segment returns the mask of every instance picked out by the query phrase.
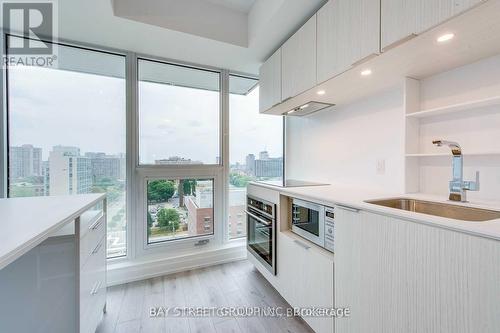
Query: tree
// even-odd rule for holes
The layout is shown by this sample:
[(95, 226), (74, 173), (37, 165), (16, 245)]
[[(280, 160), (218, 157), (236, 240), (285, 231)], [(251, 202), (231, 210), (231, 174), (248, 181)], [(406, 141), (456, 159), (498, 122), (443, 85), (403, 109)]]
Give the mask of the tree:
[(184, 205), (184, 181), (182, 178), (180, 181), (179, 179), (178, 191), (179, 203), (179, 207), (183, 207)]
[(152, 226), (153, 224), (153, 220), (151, 215), (148, 211), (147, 213), (147, 232), (148, 238), (149, 238), (151, 231)]
[(153, 224), (153, 220), (151, 215), (148, 211), (147, 213), (147, 224), (148, 228), (151, 228)]
[(183, 182), (183, 186), (184, 194), (187, 195), (192, 195), (195, 193), (197, 181), (193, 179), (189, 180), (184, 180)]
[(248, 176), (242, 175), (240, 175), (236, 173), (230, 173), (229, 181), (231, 185), (235, 186), (236, 187), (246, 187), (249, 182), (253, 180), (253, 178)]
[(180, 217), (179, 213), (176, 209), (168, 208), (162, 208), (157, 214), (157, 221), (159, 226), (169, 231), (174, 231), (178, 229), (180, 225)]
[(148, 182), (148, 203), (159, 202), (165, 202), (169, 200), (173, 196), (175, 192), (175, 187), (173, 182), (165, 180), (154, 180)]

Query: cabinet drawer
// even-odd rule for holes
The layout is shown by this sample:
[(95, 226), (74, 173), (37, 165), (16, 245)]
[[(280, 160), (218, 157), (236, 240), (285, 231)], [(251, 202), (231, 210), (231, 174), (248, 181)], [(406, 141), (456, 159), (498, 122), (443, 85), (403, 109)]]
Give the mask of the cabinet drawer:
[(80, 324), (81, 332), (94, 332), (101, 318), (102, 311), (106, 300), (106, 262), (105, 239), (103, 236), (98, 243), (100, 245), (83, 266), (80, 271)]
[(100, 217), (88, 226), (85, 233), (82, 232), (80, 238), (80, 267), (82, 267), (89, 259), (93, 254), (99, 250), (98, 248), (99, 246), (103, 247), (106, 245), (99, 242), (106, 234), (105, 230), (106, 226), (105, 220), (105, 216), (101, 215)]

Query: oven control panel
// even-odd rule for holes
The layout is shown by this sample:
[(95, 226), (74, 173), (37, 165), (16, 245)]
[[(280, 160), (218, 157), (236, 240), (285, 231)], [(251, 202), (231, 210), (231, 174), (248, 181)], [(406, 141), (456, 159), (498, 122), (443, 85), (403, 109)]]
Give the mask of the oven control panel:
[(335, 218), (334, 215), (335, 215), (334, 208), (330, 207), (325, 207), (325, 222), (324, 245), (325, 249), (330, 250), (328, 251), (334, 252), (334, 222)]

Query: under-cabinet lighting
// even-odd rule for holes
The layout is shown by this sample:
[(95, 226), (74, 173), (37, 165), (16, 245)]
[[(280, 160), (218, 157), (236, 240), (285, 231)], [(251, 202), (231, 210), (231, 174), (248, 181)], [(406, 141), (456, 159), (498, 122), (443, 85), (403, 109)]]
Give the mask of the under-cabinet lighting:
[(327, 92), (324, 90), (320, 90), (316, 92), (318, 93), (316, 94), (321, 95), (323, 95)]
[(372, 74), (372, 70), (370, 69), (365, 69), (367, 70), (363, 70), (361, 73), (362, 76), (368, 76)]
[(452, 33), (449, 33), (442, 35), (437, 38), (437, 42), (438, 42), (442, 43), (450, 40), (454, 38), (455, 35)]
[(294, 109), (289, 111), (285, 114), (291, 114), (297, 111)]
[(299, 107), (300, 109), (304, 109), (310, 106), (308, 105), (310, 104), (307, 104), (303, 105)]

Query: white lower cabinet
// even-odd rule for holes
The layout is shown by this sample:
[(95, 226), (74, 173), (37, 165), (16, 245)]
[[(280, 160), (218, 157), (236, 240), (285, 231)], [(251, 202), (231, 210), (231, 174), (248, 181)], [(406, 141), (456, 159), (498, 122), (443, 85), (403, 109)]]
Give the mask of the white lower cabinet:
[(470, 332), (493, 333), (500, 332), (500, 253), (500, 241), (479, 237), (396, 218), (362, 211), (358, 213), (337, 208), (335, 227), (336, 236), (335, 269), (335, 302), (338, 307), (348, 306), (351, 310), (351, 317), (335, 320), (335, 333), (423, 332), (432, 333), (462, 333)]
[[(295, 235), (288, 231), (279, 233), (277, 254), (278, 263), (277, 272), (279, 281), (277, 289), (291, 306), (304, 309), (311, 308), (334, 308), (334, 269), (333, 254), (330, 253)], [(303, 318), (316, 333), (332, 333), (334, 328), (334, 319), (327, 317), (312, 317), (303, 316)]]

